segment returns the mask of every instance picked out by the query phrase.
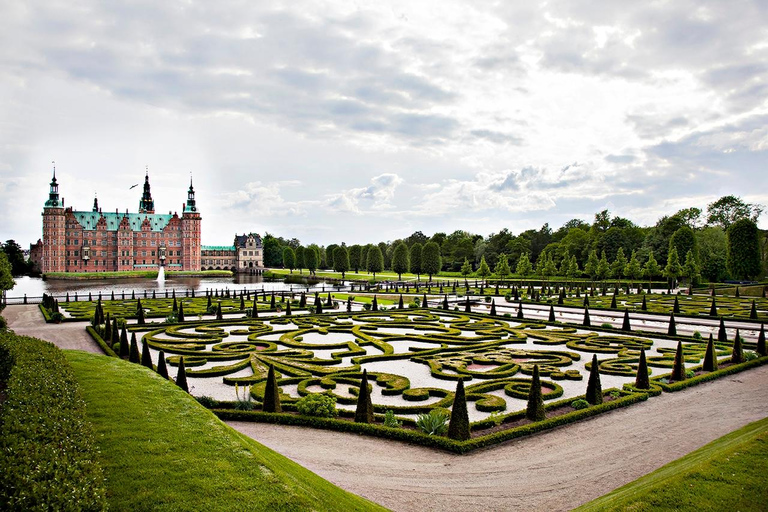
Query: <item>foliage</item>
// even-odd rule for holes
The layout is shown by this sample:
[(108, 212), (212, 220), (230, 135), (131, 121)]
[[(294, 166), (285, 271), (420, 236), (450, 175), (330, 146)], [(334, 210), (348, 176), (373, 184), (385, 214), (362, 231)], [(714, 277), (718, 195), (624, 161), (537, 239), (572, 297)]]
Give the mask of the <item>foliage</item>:
[(335, 407), (336, 403), (336, 398), (330, 394), (311, 393), (297, 400), (296, 406), (299, 413), (308, 416), (327, 418), (337, 417), (338, 413)]
[(543, 398), (539, 373), (539, 365), (534, 365), (533, 375), (530, 387), (526, 412), (526, 417), (531, 421), (541, 421), (545, 419), (545, 410), (543, 402)]
[(25, 260), (23, 250), (15, 240), (9, 239), (0, 248), (0, 252), (4, 253), (11, 267), (11, 272), (13, 276), (20, 276), (28, 273), (32, 271), (32, 266), (30, 261)]
[(342, 273), (342, 279), (346, 278), (345, 277), (345, 273), (350, 269), (350, 260), (348, 251), (345, 246), (340, 246), (335, 249), (333, 257), (334, 264), (333, 269), (337, 272)]
[(501, 279), (503, 280), (510, 274), (511, 270), (509, 265), (508, 258), (506, 254), (503, 253), (499, 255), (498, 260), (494, 269), (494, 273)]
[(422, 259), (421, 263), (422, 267), (422, 272), (428, 275), (430, 278), (440, 272), (441, 266), (441, 261), (440, 248), (436, 242), (428, 242), (424, 247), (422, 253)]
[(262, 408), (264, 412), (277, 413), (282, 412), (282, 409), (277, 381), (274, 366), (270, 364), (268, 372), (267, 379), (265, 388)]
[(249, 411), (254, 409), (254, 405), (252, 399), (251, 390), (251, 386), (245, 386), (241, 388), (238, 384), (235, 385), (236, 403), (235, 408), (238, 410), (245, 410)]
[(664, 269), (663, 276), (673, 281), (677, 279), (682, 273), (683, 269), (680, 263), (678, 252), (676, 247), (672, 246), (669, 251), (667, 258), (667, 264)]
[(402, 422), (396, 418), (394, 412), (389, 408), (385, 413), (384, 422), (384, 426), (391, 428), (398, 428), (402, 427)]
[(374, 416), (373, 405), (371, 399), (367, 374), (367, 370), (363, 370), (363, 374), (360, 383), (356, 409), (355, 414), (355, 422), (362, 423), (374, 423)]
[(727, 266), (731, 276), (740, 279), (750, 279), (755, 277), (760, 274), (762, 265), (759, 243), (759, 232), (757, 226), (753, 221), (746, 219), (741, 219), (733, 223), (727, 230)]
[(12, 276), (12, 267), (6, 255), (3, 251), (0, 251), (0, 295), (5, 291), (12, 289), (15, 285), (15, 282)]
[(467, 277), (472, 273), (472, 267), (468, 259), (466, 257), (461, 267), (460, 272), (462, 276)]
[(451, 412), (448, 428), (448, 437), (457, 440), (466, 440), (470, 438), (470, 425), (463, 379), (460, 378), (458, 381)]
[(398, 274), (398, 280), (402, 280), (402, 274), (408, 272), (410, 267), (410, 257), (408, 248), (406, 244), (401, 241), (394, 249), (392, 260), (392, 271)]
[(419, 414), (416, 420), (416, 426), (424, 433), (431, 436), (441, 436), (445, 434), (448, 428), (447, 422), (449, 421), (449, 413), (443, 409), (434, 409), (427, 413)]
[(588, 401), (584, 399), (577, 399), (572, 402), (571, 405), (574, 409), (579, 410), (584, 409), (589, 407), (590, 405)]
[(5, 397), (0, 415), (0, 505), (3, 510), (105, 510), (107, 505), (103, 474), (91, 425), (86, 420), (86, 406), (72, 370), (61, 351), (49, 343), (33, 338), (17, 336), (11, 332), (0, 333), (0, 382), (6, 381)]
[(290, 269), (291, 273), (296, 266), (296, 255), (294, 249), (290, 247), (284, 247), (282, 253), (282, 263), (284, 267)]
[(411, 245), (410, 249), (409, 260), (409, 272), (418, 276), (422, 273), (422, 259), (423, 247), (422, 243), (416, 242)]
[(597, 355), (593, 354), (589, 378), (585, 398), (588, 403), (592, 405), (600, 405), (603, 401), (603, 396), (599, 371), (599, 363), (597, 359)]
[(739, 220), (748, 220), (756, 223), (764, 208), (762, 205), (746, 203), (738, 197), (731, 195), (721, 197), (721, 198), (714, 202), (709, 204), (707, 208), (707, 223), (711, 225), (718, 225), (726, 230), (734, 223)]
[(367, 256), (367, 260), (366, 267), (369, 272), (373, 273), (374, 279), (377, 272), (380, 272), (384, 270), (384, 260), (383, 255), (381, 249), (377, 246), (372, 246), (368, 249)]

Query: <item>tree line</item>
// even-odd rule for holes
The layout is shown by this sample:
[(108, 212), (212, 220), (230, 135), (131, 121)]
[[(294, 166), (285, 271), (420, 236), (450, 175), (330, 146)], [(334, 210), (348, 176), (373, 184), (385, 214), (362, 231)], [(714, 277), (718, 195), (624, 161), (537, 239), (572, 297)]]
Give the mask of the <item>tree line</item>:
[(766, 254), (766, 234), (758, 229), (756, 223), (763, 210), (763, 205), (746, 203), (737, 196), (724, 196), (707, 206), (706, 213), (697, 207), (686, 208), (660, 218), (654, 226), (642, 227), (625, 218), (614, 216), (607, 210), (596, 213), (591, 224), (581, 219), (570, 220), (557, 230), (552, 230), (548, 224), (514, 235), (506, 229), (484, 236), (459, 230), (449, 234), (439, 232), (428, 237), (419, 230), (404, 239), (364, 245), (331, 244), (325, 247), (314, 244), (303, 246), (296, 238), (288, 240), (268, 234), (263, 238), (265, 266), (307, 270), (328, 269), (341, 273), (366, 271), (375, 274), (388, 269), (400, 275), (407, 272), (431, 277), (442, 272), (453, 272), (485, 278), (494, 275), (503, 279), (507, 275), (575, 278), (588, 277), (596, 281), (611, 278), (632, 280), (666, 278), (673, 280), (685, 278), (693, 283), (703, 278), (712, 283), (732, 279), (742, 280), (762, 277)]

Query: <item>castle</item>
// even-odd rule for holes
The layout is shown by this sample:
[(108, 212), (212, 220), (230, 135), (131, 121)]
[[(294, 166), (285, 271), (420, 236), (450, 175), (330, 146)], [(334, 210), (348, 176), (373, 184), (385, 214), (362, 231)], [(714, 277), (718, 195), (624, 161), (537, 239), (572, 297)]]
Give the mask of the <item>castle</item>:
[(43, 208), (43, 238), (30, 246), (30, 258), (41, 273), (62, 272), (95, 272), (167, 269), (193, 271), (221, 269), (260, 275), (263, 270), (263, 250), (261, 237), (257, 234), (236, 236), (232, 246), (201, 246), (201, 216), (197, 209), (194, 190), (191, 178), (186, 201), (183, 205), (181, 218), (177, 213), (160, 214), (155, 212), (147, 171), (137, 213), (102, 211), (96, 198), (91, 211), (77, 211), (64, 205), (64, 199), (59, 197), (58, 184), (54, 168), (48, 199)]
[(43, 274), (54, 272), (93, 272), (151, 270), (164, 266), (169, 270), (201, 270), (201, 216), (197, 209), (194, 190), (191, 179), (181, 218), (177, 213), (156, 214), (151, 193), (148, 172), (146, 175), (138, 213), (121, 213), (117, 210), (104, 213), (95, 198), (92, 211), (77, 211), (70, 207), (65, 207), (64, 199), (59, 197), (58, 184), (54, 169), (49, 195), (43, 209), (43, 238), (31, 246), (30, 257)]

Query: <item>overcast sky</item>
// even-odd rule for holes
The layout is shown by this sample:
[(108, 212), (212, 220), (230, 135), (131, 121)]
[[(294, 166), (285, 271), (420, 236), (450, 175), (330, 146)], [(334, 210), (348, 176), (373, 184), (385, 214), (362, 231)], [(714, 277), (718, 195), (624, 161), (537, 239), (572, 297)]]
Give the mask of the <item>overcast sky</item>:
[(515, 233), (547, 223), (555, 229), (573, 217), (589, 221), (603, 208), (645, 226), (686, 206), (701, 206), (732, 193), (749, 202), (768, 203), (768, 1), (522, 1), (284, 2), (67, 1), (0, 0), (0, 239), (16, 238), (24, 247), (41, 237), (41, 213), (55, 159), (61, 194), (75, 209), (90, 209), (96, 193), (103, 210), (137, 211), (143, 177), (148, 165), (157, 212), (180, 211), (191, 173), (203, 216), (203, 244), (229, 244), (236, 232), (268, 232), (308, 243), (365, 243), (459, 229), (487, 235), (506, 227)]

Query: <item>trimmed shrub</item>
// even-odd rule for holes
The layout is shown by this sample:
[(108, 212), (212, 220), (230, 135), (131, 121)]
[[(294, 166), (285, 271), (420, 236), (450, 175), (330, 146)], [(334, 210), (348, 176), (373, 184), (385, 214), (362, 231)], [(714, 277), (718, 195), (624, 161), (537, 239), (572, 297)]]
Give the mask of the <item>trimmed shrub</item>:
[(533, 376), (530, 388), (526, 412), (526, 417), (531, 421), (540, 421), (544, 420), (546, 416), (543, 401), (539, 370), (539, 365), (534, 365)]
[(704, 371), (712, 372), (718, 370), (718, 363), (715, 350), (714, 343), (713, 335), (710, 333), (709, 339), (706, 350), (705, 356), (702, 367)]
[(160, 351), (158, 356), (157, 373), (166, 379), (169, 379), (169, 376), (165, 359), (164, 351)]
[(551, 322), (555, 322), (556, 320), (555, 314), (554, 307), (553, 305), (550, 305), (550, 308), (548, 321)]
[[(712, 302), (710, 307), (709, 316), (716, 317), (717, 313), (716, 300), (713, 294), (713, 297)], [(713, 291), (714, 293), (714, 288)]]
[(739, 328), (736, 331), (731, 358), (732, 363), (736, 364), (744, 362), (743, 346), (742, 339), (740, 335)]
[(374, 414), (372, 401), (370, 395), (367, 372), (364, 368), (360, 384), (355, 415), (355, 422), (360, 423), (374, 423)]
[(140, 357), (137, 343), (136, 334), (132, 333), (130, 345), (129, 357), (129, 361), (133, 363), (140, 363)]
[(378, 303), (376, 295), (375, 294), (372, 300), (371, 307), (372, 311), (378, 311)]
[(758, 317), (755, 300), (752, 300), (749, 318), (755, 320), (759, 319), (758, 318)]
[(574, 400), (571, 404), (571, 407), (575, 409), (575, 410), (579, 410), (588, 408), (590, 405), (588, 401), (583, 399), (576, 399), (578, 400)]
[(727, 342), (727, 335), (726, 331), (723, 317), (721, 317), (718, 332), (718, 342)]
[(189, 389), (186, 376), (186, 373), (183, 356), (179, 357), (179, 364), (178, 371), (175, 382), (181, 389), (188, 393)]
[(181, 302), (178, 309), (177, 314), (177, 321), (180, 322), (185, 322), (185, 318), (184, 307), (183, 302)]
[(641, 348), (638, 366), (636, 379), (635, 384), (635, 388), (639, 389), (644, 390), (650, 389), (650, 381), (647, 364), (646, 356), (644, 348)]
[(629, 309), (625, 308), (623, 321), (622, 328), (623, 331), (631, 331), (630, 319), (628, 310)]
[(497, 314), (496, 310), (495, 299), (493, 299), (491, 303), (490, 315), (492, 316), (496, 316)]
[(591, 326), (591, 321), (588, 307), (585, 307), (584, 312), (583, 322), (583, 326), (587, 327)]
[(674, 312), (670, 314), (670, 316), (667, 335), (671, 336), (675, 336), (677, 335), (675, 318), (674, 313)]
[(599, 365), (596, 354), (593, 354), (592, 362), (585, 397), (586, 401), (591, 405), (600, 405), (603, 401), (603, 396), (599, 371)]
[(452, 406), (450, 420), (448, 427), (448, 438), (462, 441), (470, 438), (470, 426), (464, 386), (463, 380), (461, 377), (458, 381), (453, 404)]
[(98, 451), (90, 425), (86, 420), (85, 405), (71, 368), (61, 351), (51, 344), (35, 338), (18, 336), (11, 332), (0, 334), (0, 380), (6, 380), (6, 395), (0, 419), (0, 510), (106, 510), (107, 503), (103, 472), (98, 462)]
[(338, 412), (335, 407), (336, 403), (336, 398), (330, 394), (311, 393), (298, 400), (296, 404), (297, 410), (300, 414), (307, 416), (326, 418), (332, 418), (337, 416)]
[(764, 328), (764, 324), (761, 324), (761, 327), (757, 343), (756, 351), (759, 356), (764, 356), (768, 355), (768, 351), (766, 345), (766, 338)]
[(142, 365), (150, 369), (154, 369), (149, 348), (146, 340), (142, 340), (141, 364)]
[(671, 380), (678, 381), (684, 380), (686, 376), (684, 364), (684, 359), (682, 343), (680, 340), (678, 343), (674, 360), (673, 369), (671, 376)]

